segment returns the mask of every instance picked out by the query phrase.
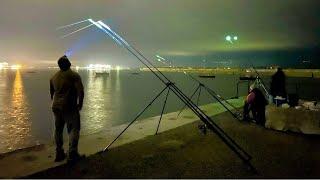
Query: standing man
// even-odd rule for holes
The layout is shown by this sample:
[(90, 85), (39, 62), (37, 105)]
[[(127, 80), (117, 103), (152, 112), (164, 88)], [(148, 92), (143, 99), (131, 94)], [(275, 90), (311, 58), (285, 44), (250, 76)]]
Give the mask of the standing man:
[(272, 76), (271, 81), (270, 88), (270, 92), (274, 99), (277, 96), (281, 96), (283, 98), (287, 98), (286, 87), (286, 76), (284, 72), (283, 73), (282, 68), (279, 67), (277, 70), (277, 72)]
[(63, 161), (66, 156), (63, 147), (63, 133), (64, 125), (67, 124), (67, 131), (69, 135), (69, 146), (68, 161), (76, 161), (81, 157), (78, 152), (78, 146), (80, 127), (80, 116), (79, 112), (82, 108), (84, 95), (83, 86), (81, 79), (78, 73), (75, 72), (70, 69), (71, 64), (67, 56), (63, 56), (58, 60), (58, 64), (60, 69), (50, 80), (50, 91), (52, 103), (52, 110), (54, 114), (55, 122), (55, 132), (56, 154), (55, 162)]

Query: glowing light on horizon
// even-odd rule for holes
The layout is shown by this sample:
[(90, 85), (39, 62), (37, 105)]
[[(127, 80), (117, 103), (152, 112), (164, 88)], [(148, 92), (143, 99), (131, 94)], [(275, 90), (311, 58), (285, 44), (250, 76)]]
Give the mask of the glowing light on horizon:
[(105, 64), (89, 64), (91, 65), (87, 66), (87, 69), (92, 70), (111, 70), (111, 65)]
[(0, 62), (0, 69), (5, 69), (9, 67), (7, 66), (9, 66), (7, 62)]
[(17, 70), (22, 68), (22, 66), (18, 64), (16, 65), (14, 65), (10, 66), (10, 69)]

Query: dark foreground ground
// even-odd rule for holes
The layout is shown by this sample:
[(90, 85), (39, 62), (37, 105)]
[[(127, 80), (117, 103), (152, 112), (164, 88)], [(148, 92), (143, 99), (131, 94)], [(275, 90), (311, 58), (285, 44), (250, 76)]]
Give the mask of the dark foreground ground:
[(32, 175), (26, 178), (320, 178), (320, 137), (307, 135), (279, 132), (263, 128), (251, 123), (246, 123), (235, 121), (229, 114), (225, 113), (212, 118), (229, 134), (229, 135), (253, 157), (251, 161), (252, 165), (257, 169), (257, 173), (250, 172), (242, 162), (216, 135), (211, 132), (206, 135), (201, 134), (197, 127), (200, 122), (185, 125), (180, 127), (155, 136), (150, 136), (144, 139), (112, 149), (107, 152), (90, 156), (74, 165), (63, 165), (41, 172)]

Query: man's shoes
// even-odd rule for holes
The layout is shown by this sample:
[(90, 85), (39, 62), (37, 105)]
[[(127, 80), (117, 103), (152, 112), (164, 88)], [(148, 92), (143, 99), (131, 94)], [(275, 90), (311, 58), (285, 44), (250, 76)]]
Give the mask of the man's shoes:
[(56, 157), (54, 161), (56, 162), (60, 162), (64, 160), (66, 157), (66, 155), (63, 150), (61, 151), (57, 151), (56, 153)]
[(77, 152), (75, 153), (69, 153), (68, 159), (68, 163), (73, 163), (77, 161), (85, 158), (86, 156), (85, 155), (81, 155)]
[(206, 124), (202, 124), (198, 125), (198, 127), (202, 134), (206, 135), (207, 133), (207, 128)]

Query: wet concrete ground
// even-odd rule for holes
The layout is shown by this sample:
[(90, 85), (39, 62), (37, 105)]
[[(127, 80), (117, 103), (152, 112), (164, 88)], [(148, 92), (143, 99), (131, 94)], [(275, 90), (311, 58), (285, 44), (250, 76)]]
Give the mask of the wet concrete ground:
[[(54, 167), (58, 166), (66, 162), (57, 163), (53, 161), (55, 156), (55, 145), (53, 143), (43, 144), (37, 146), (26, 148), (3, 154), (0, 154), (0, 168), (1, 166), (0, 177), (5, 178), (12, 178), (25, 176)], [(105, 148), (128, 124), (123, 124), (100, 132), (80, 137), (79, 148), (80, 153), (86, 154), (87, 156), (92, 155)], [(115, 148), (124, 144), (133, 142), (155, 134), (160, 117), (161, 115), (139, 120), (132, 124), (126, 131), (110, 148)], [(183, 125), (198, 121), (198, 117), (193, 114), (190, 110), (186, 109), (178, 117), (178, 112), (174, 112), (163, 114), (160, 127), (159, 128), (159, 133), (167, 131)], [(213, 103), (201, 106), (202, 110), (206, 112), (207, 115), (212, 116), (219, 114), (226, 111), (219, 103)], [(238, 99), (233, 99), (228, 101), (235, 106), (240, 108), (243, 104), (243, 98)], [(68, 137), (65, 136), (64, 150), (68, 151)]]
[(167, 131), (155, 136), (149, 136), (143, 139), (121, 146), (111, 149), (107, 152), (92, 155), (74, 165), (68, 165), (66, 164), (31, 175), (29, 178), (320, 178), (320, 169), (320, 136), (315, 136), (292, 133), (288, 133), (280, 132), (264, 128), (252, 123), (247, 123), (236, 121), (227, 112), (213, 117), (214, 120), (242, 147), (254, 158), (250, 161), (256, 169), (257, 173), (250, 171), (238, 157), (215, 134), (211, 132), (206, 135), (201, 134), (197, 127), (201, 122), (196, 122), (182, 126), (172, 130)]

